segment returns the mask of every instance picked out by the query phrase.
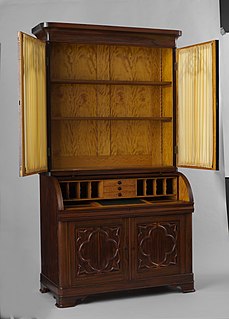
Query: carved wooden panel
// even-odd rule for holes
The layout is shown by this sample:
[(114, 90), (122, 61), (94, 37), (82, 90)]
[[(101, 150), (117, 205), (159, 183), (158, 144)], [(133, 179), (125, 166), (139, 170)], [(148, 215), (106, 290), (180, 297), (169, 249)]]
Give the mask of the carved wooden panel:
[(95, 221), (94, 224), (88, 222), (72, 225), (73, 230), (72, 237), (72, 271), (73, 281), (82, 280), (84, 281), (88, 279), (89, 281), (100, 280), (101, 276), (106, 277), (114, 278), (114, 280), (123, 279), (124, 265), (125, 238), (124, 233), (124, 223), (120, 222), (117, 222), (113, 224), (101, 221)]
[(165, 275), (179, 272), (181, 264), (181, 255), (180, 248), (181, 250), (180, 235), (180, 220), (174, 218), (166, 220), (164, 216), (163, 218), (143, 220), (137, 221), (135, 231), (135, 240), (137, 247), (136, 253), (134, 259), (135, 267), (134, 267), (137, 278), (147, 275), (152, 276), (160, 273)]
[(167, 267), (170, 265), (177, 263), (177, 231), (178, 233), (177, 223), (164, 223), (156, 222), (151, 224), (139, 225), (138, 228), (138, 269), (153, 268)]
[(99, 273), (119, 271), (120, 269), (120, 233), (121, 231), (120, 226), (105, 226), (107, 227), (97, 226), (99, 227), (81, 228), (76, 231), (76, 245), (78, 261), (76, 270), (78, 275)]

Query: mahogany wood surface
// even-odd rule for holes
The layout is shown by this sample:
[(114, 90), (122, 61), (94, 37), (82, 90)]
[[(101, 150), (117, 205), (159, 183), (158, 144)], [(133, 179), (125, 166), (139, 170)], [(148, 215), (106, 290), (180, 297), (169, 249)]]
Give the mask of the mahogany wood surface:
[(32, 33), (42, 40), (47, 41), (81, 43), (104, 43), (124, 45), (123, 44), (143, 46), (162, 47), (175, 47), (175, 39), (181, 36), (181, 31), (175, 30), (165, 30), (145, 28), (136, 28), (116, 26), (81, 24), (63, 23), (47, 22), (45, 23), (40, 23), (32, 29)]
[(51, 177), (49, 178), (44, 175), (40, 175), (40, 199), (41, 239), (41, 250), (42, 268), (41, 270), (44, 275), (50, 278), (50, 280), (57, 284), (59, 283), (59, 277), (58, 273), (59, 271), (58, 248), (57, 227), (57, 218), (56, 214), (58, 209), (63, 209), (63, 206), (61, 202), (59, 202), (60, 196), (60, 189), (56, 179)]
[[(192, 268), (192, 235), (191, 224), (193, 208), (192, 197), (186, 197), (186, 201), (154, 202), (142, 205), (132, 204), (122, 206), (118, 205), (90, 207), (80, 207), (64, 208), (62, 196), (57, 178), (51, 177), (44, 174), (41, 177), (41, 205), (42, 217), (41, 221), (42, 237), (42, 255), (41, 292), (51, 291), (56, 299), (56, 306), (61, 307), (75, 306), (88, 296), (106, 292), (170, 285), (180, 287), (183, 292), (194, 291)], [(133, 185), (133, 180), (123, 179), (124, 185)], [(112, 186), (117, 180), (109, 180), (105, 183)], [(181, 189), (178, 182), (178, 192), (184, 193), (184, 185)], [(179, 173), (179, 178), (186, 180), (183, 175)], [(187, 185), (187, 196), (191, 193)], [(50, 198), (46, 202), (45, 198)]]

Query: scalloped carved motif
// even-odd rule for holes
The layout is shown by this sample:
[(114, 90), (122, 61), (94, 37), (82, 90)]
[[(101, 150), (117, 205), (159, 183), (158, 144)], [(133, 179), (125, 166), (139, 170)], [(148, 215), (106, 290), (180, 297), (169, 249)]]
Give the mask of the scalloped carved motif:
[(145, 270), (147, 269), (167, 267), (171, 265), (177, 265), (177, 246), (178, 226), (178, 222), (164, 223), (156, 222), (151, 224), (138, 225), (138, 270)]
[(83, 275), (107, 273), (111, 272), (115, 272), (120, 270), (120, 238), (121, 228), (118, 226), (101, 226), (97, 227), (84, 228), (76, 229), (76, 245), (77, 267), (77, 276)]

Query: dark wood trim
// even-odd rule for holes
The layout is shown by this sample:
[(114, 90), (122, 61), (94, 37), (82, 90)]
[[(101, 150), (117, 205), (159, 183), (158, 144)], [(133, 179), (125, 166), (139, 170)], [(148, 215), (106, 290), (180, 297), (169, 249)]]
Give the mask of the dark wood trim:
[[(41, 274), (41, 282), (43, 286), (47, 288), (55, 294), (57, 294), (63, 298), (65, 297), (67, 298), (71, 297), (77, 299), (84, 298), (89, 295), (94, 295), (101, 294), (118, 291), (122, 290), (123, 291), (142, 289), (149, 287), (156, 287), (165, 286), (180, 287), (184, 285), (193, 286), (194, 279), (193, 277), (193, 273), (185, 273), (187, 274), (182, 274), (166, 276), (154, 277), (150, 279), (148, 278), (144, 280), (126, 281), (115, 283), (111, 286), (110, 283), (101, 285), (93, 285), (90, 287), (85, 287), (81, 286), (80, 288), (74, 287), (66, 289), (60, 289), (51, 282), (46, 277)], [(193, 288), (191, 291), (189, 288), (189, 292), (194, 291)], [(63, 307), (68, 307), (68, 305), (64, 305)], [(73, 306), (77, 304), (75, 303)]]
[(52, 143), (51, 142), (51, 131), (52, 133), (51, 126), (51, 89), (50, 80), (51, 76), (50, 73), (51, 67), (50, 63), (51, 63), (50, 59), (51, 49), (51, 45), (48, 41), (46, 44), (46, 80), (47, 94), (46, 92), (47, 100), (47, 133), (48, 131), (47, 138), (47, 154), (48, 166), (48, 170), (49, 172), (52, 166), (51, 157), (52, 152), (51, 147)]
[(166, 216), (182, 214), (192, 214), (194, 210), (193, 203), (178, 202), (177, 204), (175, 203), (169, 207), (166, 203), (157, 204), (141, 206), (140, 205), (120, 207), (121, 206), (105, 207), (100, 207), (93, 212), (89, 208), (70, 210), (64, 210), (59, 212), (58, 219), (60, 221), (67, 222), (79, 220), (95, 220), (99, 218), (104, 219), (110, 218), (114, 218), (127, 217), (125, 218), (134, 217), (148, 217), (152, 216), (152, 210), (155, 217), (156, 216)]
[(173, 65), (175, 66), (173, 69), (173, 84), (174, 82), (173, 89), (173, 106), (174, 104), (173, 111), (173, 130), (174, 134), (173, 139), (173, 164), (176, 168), (177, 162), (177, 156), (176, 152), (177, 146), (177, 74), (176, 67), (177, 63), (176, 56), (176, 49), (174, 49), (173, 52)]
[(84, 178), (84, 179), (90, 176), (90, 179), (96, 179), (99, 177), (98, 176), (104, 179), (113, 178), (135, 177), (139, 177), (143, 176), (143, 177), (147, 174), (148, 177), (153, 176), (156, 174), (160, 174), (162, 177), (164, 173), (165, 174), (176, 173), (178, 168), (174, 167), (162, 167), (158, 168), (142, 168), (120, 169), (92, 170), (89, 169), (85, 170), (79, 169), (68, 171), (70, 170), (51, 170), (51, 175), (61, 178), (61, 177), (76, 178)]
[(75, 43), (87, 43), (102, 44), (146, 46), (151, 47), (175, 47), (175, 39), (181, 36), (181, 31), (177, 30), (156, 29), (114, 26), (99, 25), (79, 24), (63, 23), (48, 22), (44, 23), (40, 23), (32, 29), (32, 33), (38, 38), (44, 41), (64, 42)]
[(118, 26), (87, 24), (74, 23), (54, 22), (43, 22), (41, 23), (40, 23), (36, 26), (32, 28), (32, 33), (35, 34), (43, 30), (44, 29), (51, 28), (56, 30), (56, 31), (60, 29), (65, 30), (73, 30), (77, 29), (80, 30), (101, 31), (108, 31), (128, 33), (136, 33), (145, 34), (145, 33), (161, 35), (162, 36), (165, 34), (169, 34), (170, 36), (177, 37), (181, 36), (182, 32), (180, 30), (160, 29), (150, 28), (136, 27), (122, 26)]

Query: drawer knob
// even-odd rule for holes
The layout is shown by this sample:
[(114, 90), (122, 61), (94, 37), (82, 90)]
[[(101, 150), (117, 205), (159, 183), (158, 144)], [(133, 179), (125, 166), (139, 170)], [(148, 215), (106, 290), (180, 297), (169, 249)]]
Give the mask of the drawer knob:
[(122, 195), (122, 193), (118, 193), (118, 196), (121, 197)]
[(122, 187), (118, 187), (118, 190), (122, 190)]
[(118, 181), (118, 184), (121, 185), (122, 183), (122, 181)]

